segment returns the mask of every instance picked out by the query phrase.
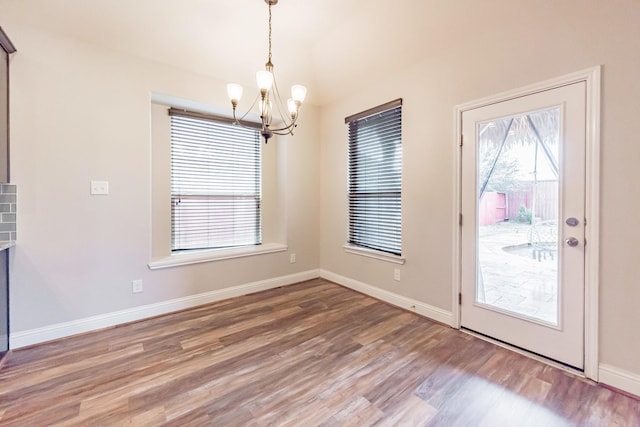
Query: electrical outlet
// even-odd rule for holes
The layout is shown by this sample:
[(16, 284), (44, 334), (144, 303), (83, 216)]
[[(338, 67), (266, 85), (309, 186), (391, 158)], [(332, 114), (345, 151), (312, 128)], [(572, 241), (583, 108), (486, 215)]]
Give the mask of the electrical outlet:
[(90, 194), (93, 195), (108, 195), (109, 193), (109, 182), (107, 181), (91, 181)]
[(400, 269), (396, 268), (395, 270), (394, 268), (394, 280), (396, 281), (400, 281), (401, 279), (401, 273)]
[(141, 280), (133, 280), (132, 283), (132, 293), (139, 293), (143, 292), (143, 281)]
[(296, 255), (295, 253), (291, 253), (290, 256), (290, 263), (295, 263), (296, 261)]

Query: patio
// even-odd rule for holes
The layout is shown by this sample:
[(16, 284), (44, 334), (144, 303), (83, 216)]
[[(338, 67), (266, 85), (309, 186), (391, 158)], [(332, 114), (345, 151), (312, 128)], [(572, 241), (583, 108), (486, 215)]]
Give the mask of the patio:
[(478, 247), (481, 272), (478, 289), (478, 302), (492, 306), (502, 311), (507, 311), (555, 325), (557, 324), (557, 278), (558, 266), (557, 257), (550, 250), (541, 257), (529, 243), (531, 224), (504, 221), (491, 225), (479, 227), (479, 240)]

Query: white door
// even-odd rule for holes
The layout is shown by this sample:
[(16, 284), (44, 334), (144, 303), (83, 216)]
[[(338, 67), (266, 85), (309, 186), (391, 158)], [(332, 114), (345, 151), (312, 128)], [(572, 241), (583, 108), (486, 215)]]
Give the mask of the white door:
[(586, 83), (579, 82), (465, 111), (462, 115), (463, 144), (462, 149), (461, 202), (462, 217), (461, 242), (461, 326), (466, 328), (580, 369), (584, 369), (585, 187)]

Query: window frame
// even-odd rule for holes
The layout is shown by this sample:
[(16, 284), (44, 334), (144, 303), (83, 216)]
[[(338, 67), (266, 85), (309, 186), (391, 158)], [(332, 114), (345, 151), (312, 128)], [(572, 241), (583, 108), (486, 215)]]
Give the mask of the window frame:
[[(233, 120), (225, 117), (174, 108), (169, 108), (168, 113), (170, 117), (170, 147), (171, 183), (170, 187), (171, 209), (171, 254), (176, 255), (194, 252), (225, 250), (235, 252), (240, 248), (252, 248), (262, 246), (262, 146), (258, 125), (242, 126), (237, 133)], [(249, 159), (256, 163), (252, 167), (246, 168), (246, 174), (241, 176), (249, 179), (250, 184), (244, 185), (244, 191), (227, 191), (225, 181), (236, 182), (238, 177), (231, 171), (234, 179), (230, 180), (229, 172), (206, 170), (212, 165), (208, 161), (203, 169), (201, 159), (190, 153), (189, 143), (195, 144), (193, 149), (219, 151), (222, 159), (236, 171), (240, 165), (234, 162), (234, 143), (245, 143), (250, 155)], [(220, 225), (217, 232), (229, 235), (228, 239), (208, 237), (209, 231), (195, 232), (189, 230), (190, 227), (207, 225), (207, 231), (212, 229), (211, 219), (215, 212), (216, 205), (226, 205), (223, 209), (231, 210), (231, 216), (222, 214), (218, 218), (224, 218), (224, 225)], [(256, 210), (250, 214), (250, 221), (244, 220), (245, 216), (237, 213), (238, 204), (247, 204), (244, 209)], [(178, 213), (179, 202), (197, 204), (197, 210), (185, 209)], [(236, 223), (240, 220), (245, 237), (236, 242)], [(193, 173), (186, 174), (181, 162), (190, 162), (194, 164)], [(190, 189), (177, 192), (174, 180), (180, 181)], [(180, 223), (194, 212), (199, 216), (190, 223)], [(247, 128), (254, 128), (255, 135), (246, 135)], [(228, 141), (224, 135), (227, 131), (235, 136)], [(185, 243), (183, 241), (197, 238), (200, 243)], [(181, 147), (184, 157), (177, 157)]]
[(151, 91), (149, 104), (150, 152), (150, 182), (151, 196), (149, 202), (148, 220), (149, 228), (149, 249), (147, 266), (151, 271), (199, 264), (218, 263), (248, 257), (260, 257), (274, 255), (288, 251), (287, 230), (281, 218), (285, 211), (285, 199), (278, 167), (278, 154), (282, 149), (278, 143), (279, 137), (275, 136), (270, 140), (270, 144), (262, 146), (262, 182), (263, 200), (262, 221), (263, 245), (228, 249), (217, 249), (176, 253), (171, 253), (170, 148), (170, 118), (167, 112), (170, 107), (186, 111), (226, 117), (227, 109), (195, 101), (190, 98), (180, 97)]
[[(349, 130), (348, 145), (348, 219), (347, 242), (344, 246), (346, 252), (400, 264), (404, 263), (402, 252), (402, 99), (400, 98), (344, 118)], [(373, 165), (363, 157), (353, 157), (364, 148), (364, 155), (370, 154), (370, 150), (375, 149), (379, 140), (366, 134), (367, 129), (386, 130), (385, 125), (390, 125), (391, 133), (385, 134), (383, 141), (383, 148), (392, 148), (395, 156), (399, 147), (399, 157), (383, 163), (384, 168), (399, 166), (399, 173), (385, 174), (362, 172), (362, 168)], [(368, 231), (363, 223), (374, 215), (378, 218), (384, 217), (384, 221), (378, 221), (374, 231)], [(383, 206), (389, 201), (397, 211), (397, 215)], [(380, 236), (379, 230), (388, 231), (394, 236), (390, 238)], [(361, 208), (366, 203), (375, 208), (372, 216), (368, 208)], [(364, 129), (364, 135), (361, 139), (357, 138)], [(369, 177), (377, 177), (373, 181)], [(367, 202), (363, 200), (373, 200), (373, 202)], [(370, 121), (368, 127), (366, 121)]]

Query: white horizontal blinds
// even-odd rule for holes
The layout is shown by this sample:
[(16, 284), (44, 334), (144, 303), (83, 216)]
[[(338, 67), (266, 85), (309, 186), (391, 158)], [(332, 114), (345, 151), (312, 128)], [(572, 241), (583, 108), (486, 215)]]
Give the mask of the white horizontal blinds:
[(185, 113), (171, 109), (171, 187), (172, 209), (172, 251), (192, 249), (219, 248), (261, 244), (261, 152), (260, 135), (257, 129), (249, 129), (195, 114)]
[(400, 99), (344, 119), (349, 126), (349, 243), (359, 246), (393, 254), (401, 255), (401, 186), (402, 164), (401, 125), (402, 102)]

